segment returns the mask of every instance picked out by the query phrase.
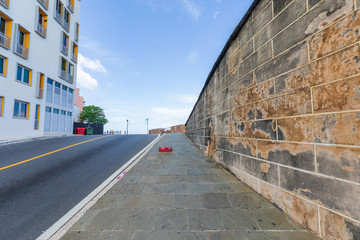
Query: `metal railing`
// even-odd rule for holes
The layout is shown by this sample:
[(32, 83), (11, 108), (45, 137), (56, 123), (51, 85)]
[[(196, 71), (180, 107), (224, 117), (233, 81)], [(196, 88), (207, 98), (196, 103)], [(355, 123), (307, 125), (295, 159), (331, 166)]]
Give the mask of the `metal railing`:
[(35, 119), (34, 129), (39, 129), (39, 120)]
[(69, 74), (68, 73), (67, 80), (69, 83), (73, 83), (73, 76)]
[(0, 4), (7, 8), (9, 8), (9, 0), (0, 0)]
[(78, 56), (73, 53), (72, 52), (71, 59), (72, 61), (76, 63), (77, 63), (78, 57)]
[(60, 77), (64, 79), (65, 80), (67, 80), (67, 72), (63, 70), (61, 70), (60, 73)]
[(65, 54), (67, 57), (68, 53), (68, 48), (66, 46), (62, 45), (61, 46), (61, 52)]
[(62, 23), (62, 15), (57, 11), (55, 11), (55, 15), (54, 17), (61, 25)]
[(28, 58), (29, 50), (29, 49), (18, 43), (16, 44), (15, 53), (21, 56), (26, 59)]
[(49, 0), (38, 0), (43, 7), (47, 10), (48, 10), (49, 2)]
[(44, 90), (40, 88), (38, 90), (37, 98), (42, 99), (43, 98), (43, 94)]
[(5, 33), (0, 32), (0, 45), (8, 49), (10, 49), (11, 40), (12, 39), (4, 34)]
[(45, 27), (38, 23), (36, 31), (43, 37), (46, 38), (47, 30)]
[(64, 19), (62, 25), (69, 33), (69, 26), (70, 26), (68, 22)]
[(73, 14), (74, 10), (74, 6), (71, 1), (72, 0), (68, 0), (68, 7), (69, 9)]

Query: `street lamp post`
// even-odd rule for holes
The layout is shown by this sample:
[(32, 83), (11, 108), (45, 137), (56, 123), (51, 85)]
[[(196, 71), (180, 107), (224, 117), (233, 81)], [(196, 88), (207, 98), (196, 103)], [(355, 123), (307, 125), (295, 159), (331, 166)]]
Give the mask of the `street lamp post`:
[(129, 120), (128, 119), (126, 120), (127, 124), (127, 136), (128, 134), (128, 126)]
[(147, 134), (149, 134), (149, 118), (147, 118), (145, 119), (147, 126)]

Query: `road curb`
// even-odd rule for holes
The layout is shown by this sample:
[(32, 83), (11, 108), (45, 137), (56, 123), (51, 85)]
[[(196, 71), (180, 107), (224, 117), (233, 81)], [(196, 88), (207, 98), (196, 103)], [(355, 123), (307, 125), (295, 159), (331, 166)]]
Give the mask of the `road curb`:
[(87, 196), (73, 208), (69, 211), (49, 228), (38, 237), (37, 240), (56, 240), (61, 238), (86, 212), (89, 209), (113, 186), (120, 180), (117, 177), (125, 171), (129, 171), (141, 158), (145, 156), (148, 151), (155, 145), (155, 143), (161, 139), (163, 135), (158, 135), (158, 137), (148, 144), (145, 148), (140, 151), (127, 162), (119, 169), (115, 172), (101, 184)]

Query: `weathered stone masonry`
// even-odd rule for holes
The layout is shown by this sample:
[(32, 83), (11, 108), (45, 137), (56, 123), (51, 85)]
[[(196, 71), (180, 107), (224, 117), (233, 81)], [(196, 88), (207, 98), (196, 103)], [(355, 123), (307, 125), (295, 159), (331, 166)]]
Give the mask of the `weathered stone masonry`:
[(231, 171), (243, 181), (279, 207), (292, 218), (324, 239), (360, 239), (360, 0), (255, 0), (248, 12), (233, 33), (213, 68), (186, 125), (188, 136), (205, 152)]

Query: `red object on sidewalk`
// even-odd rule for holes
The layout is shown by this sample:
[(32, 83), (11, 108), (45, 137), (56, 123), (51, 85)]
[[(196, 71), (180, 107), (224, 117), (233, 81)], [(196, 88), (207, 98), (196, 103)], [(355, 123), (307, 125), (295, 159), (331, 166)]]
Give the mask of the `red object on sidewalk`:
[(76, 130), (76, 134), (84, 135), (85, 133), (85, 128), (77, 128)]
[(172, 147), (168, 146), (162, 146), (164, 147), (159, 147), (159, 152), (171, 152), (172, 151)]

